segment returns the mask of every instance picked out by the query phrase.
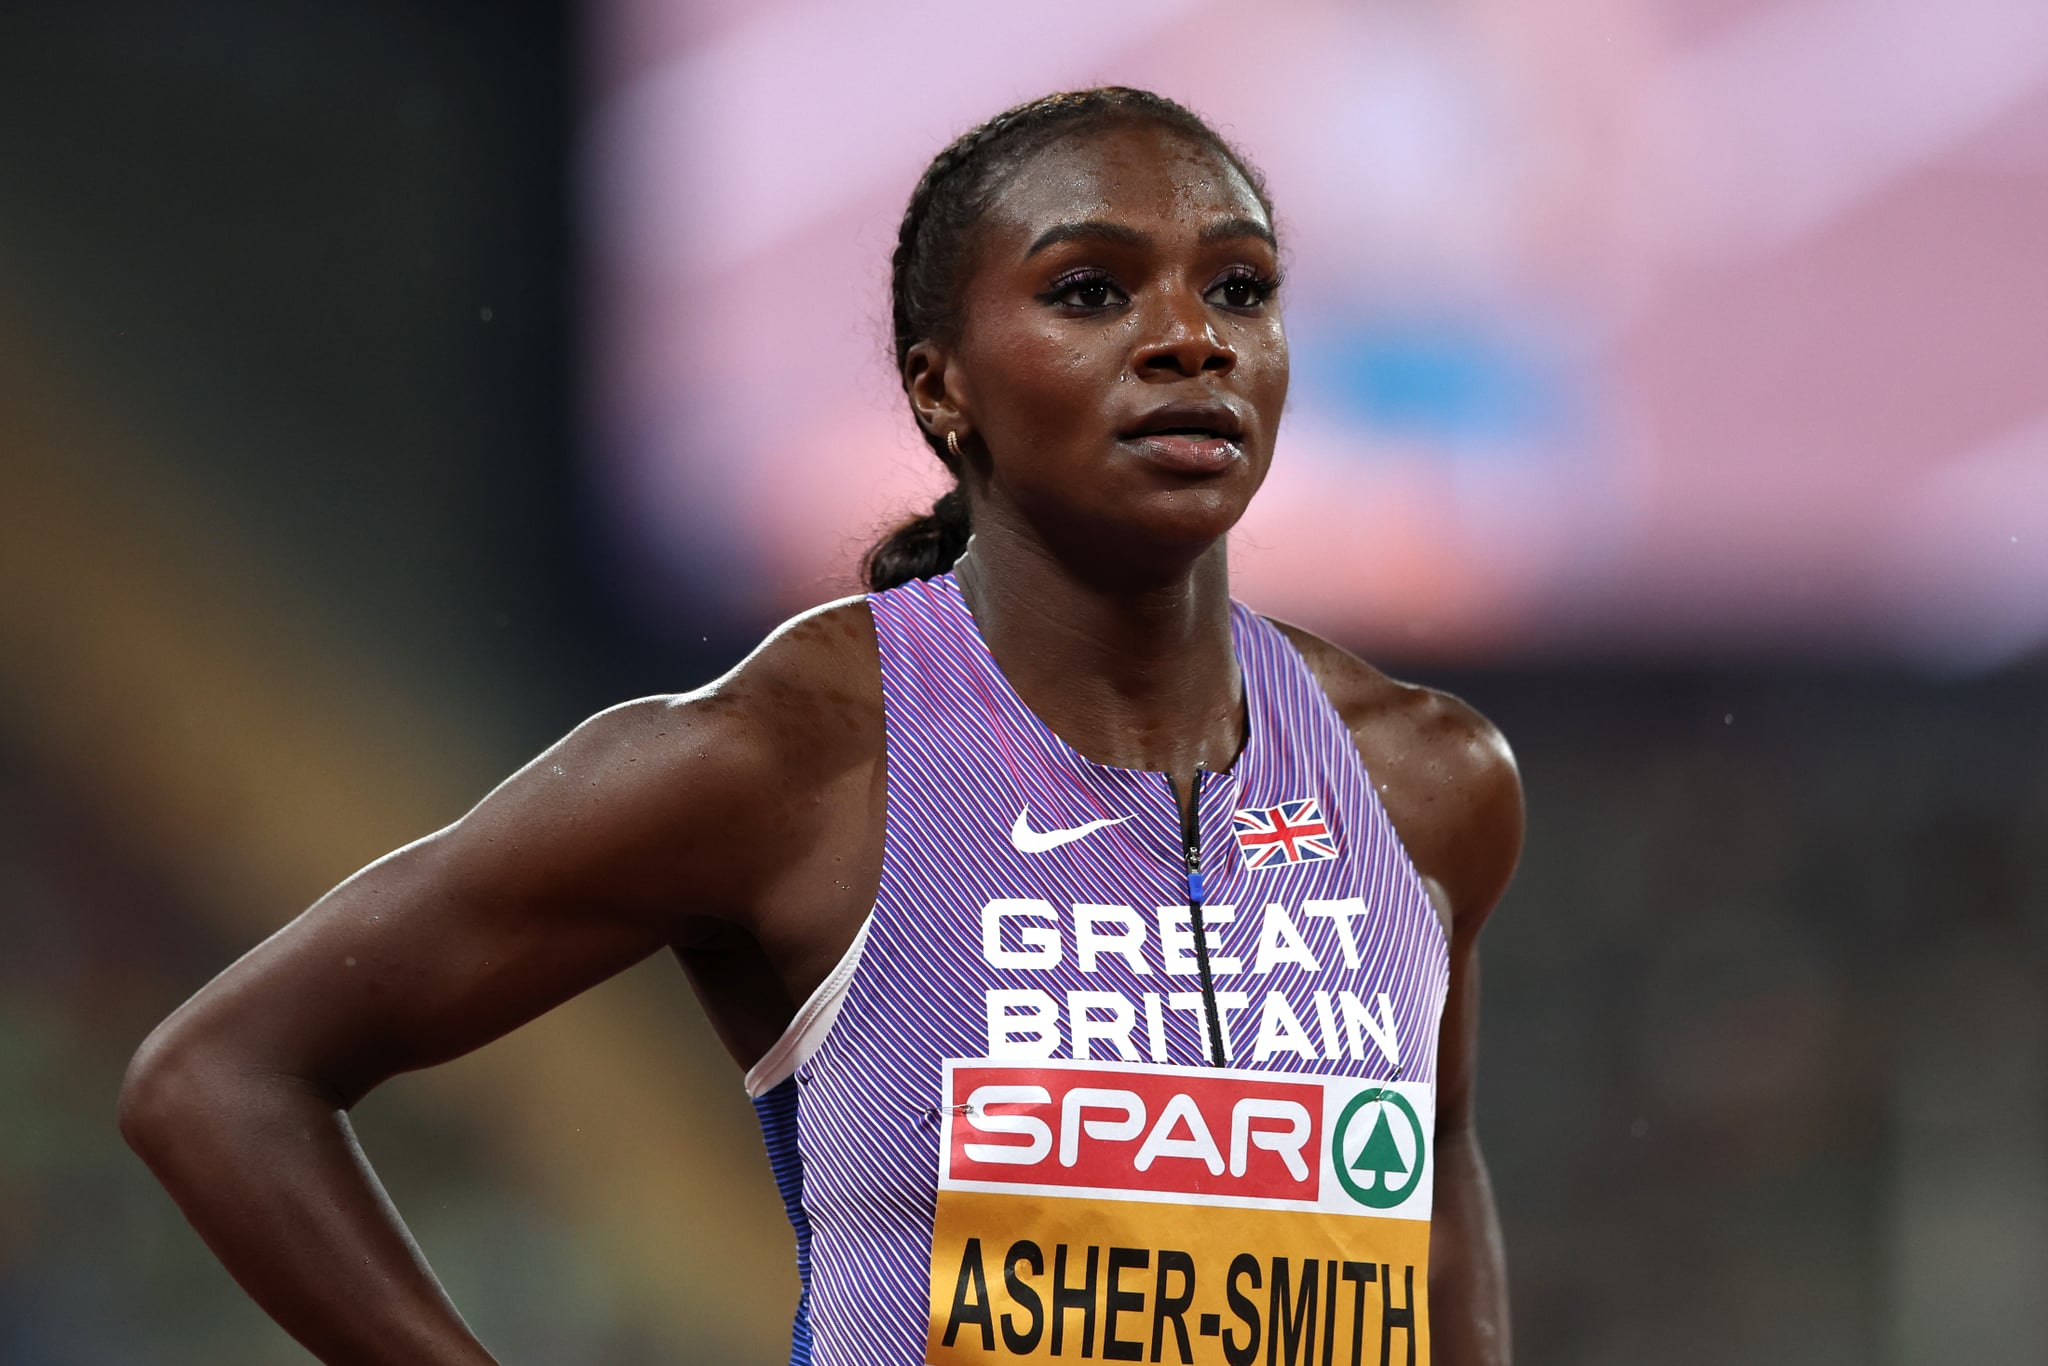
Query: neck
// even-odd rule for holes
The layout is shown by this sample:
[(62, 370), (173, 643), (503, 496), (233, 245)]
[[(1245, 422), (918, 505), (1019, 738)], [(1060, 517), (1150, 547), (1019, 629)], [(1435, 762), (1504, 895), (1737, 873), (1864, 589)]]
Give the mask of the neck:
[(1231, 765), (1246, 736), (1243, 693), (1232, 644), (1225, 545), (1219, 540), (1177, 569), (1137, 575), (1091, 574), (1061, 560), (1032, 538), (1000, 525), (978, 530), (955, 570), (958, 582), (992, 655), (1021, 699), (1065, 742), (1097, 763), (1169, 773), (1178, 792), (1187, 793), (1197, 767), (1219, 770)]

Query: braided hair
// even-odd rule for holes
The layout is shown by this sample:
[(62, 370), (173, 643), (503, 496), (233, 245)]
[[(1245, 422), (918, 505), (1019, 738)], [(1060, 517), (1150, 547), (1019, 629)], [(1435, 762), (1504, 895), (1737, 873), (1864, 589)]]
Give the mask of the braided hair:
[[(1008, 109), (957, 138), (933, 158), (912, 192), (893, 253), (891, 285), (894, 352), (899, 375), (911, 348), (921, 340), (957, 338), (971, 231), (1007, 183), (1034, 155), (1059, 139), (1087, 128), (1134, 122), (1154, 123), (1212, 148), (1243, 176), (1270, 214), (1264, 182), (1255, 169), (1196, 113), (1162, 95), (1127, 87), (1100, 87), (1049, 95)], [(879, 591), (946, 572), (965, 550), (971, 531), (958, 465), (938, 436), (923, 430), (924, 439), (957, 480), (929, 512), (903, 521), (867, 552), (862, 561), (863, 577), (870, 590)]]

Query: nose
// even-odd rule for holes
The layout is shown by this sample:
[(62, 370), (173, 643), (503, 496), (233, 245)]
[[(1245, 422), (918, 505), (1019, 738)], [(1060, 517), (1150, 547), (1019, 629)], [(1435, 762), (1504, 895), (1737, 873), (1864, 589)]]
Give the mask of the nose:
[(1225, 374), (1234, 368), (1237, 358), (1235, 349), (1216, 331), (1207, 305), (1199, 295), (1186, 289), (1166, 290), (1146, 319), (1147, 333), (1133, 360), (1140, 378), (1177, 379), (1207, 373)]

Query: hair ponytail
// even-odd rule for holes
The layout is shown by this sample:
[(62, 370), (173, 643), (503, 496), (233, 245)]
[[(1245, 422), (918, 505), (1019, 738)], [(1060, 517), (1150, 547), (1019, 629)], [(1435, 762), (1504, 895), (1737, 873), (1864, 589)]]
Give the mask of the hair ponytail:
[(863, 557), (862, 576), (870, 591), (885, 591), (915, 579), (926, 579), (948, 572), (966, 549), (971, 532), (969, 513), (963, 492), (957, 483), (936, 501), (930, 513), (912, 517), (894, 528)]

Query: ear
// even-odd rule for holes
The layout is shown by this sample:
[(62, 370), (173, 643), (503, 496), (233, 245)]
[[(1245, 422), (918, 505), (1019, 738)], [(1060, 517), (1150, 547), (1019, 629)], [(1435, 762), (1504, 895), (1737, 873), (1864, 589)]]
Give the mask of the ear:
[(925, 432), (941, 440), (948, 431), (968, 432), (973, 428), (960, 383), (961, 376), (947, 347), (928, 339), (915, 343), (906, 354), (902, 375), (904, 387), (918, 422)]

